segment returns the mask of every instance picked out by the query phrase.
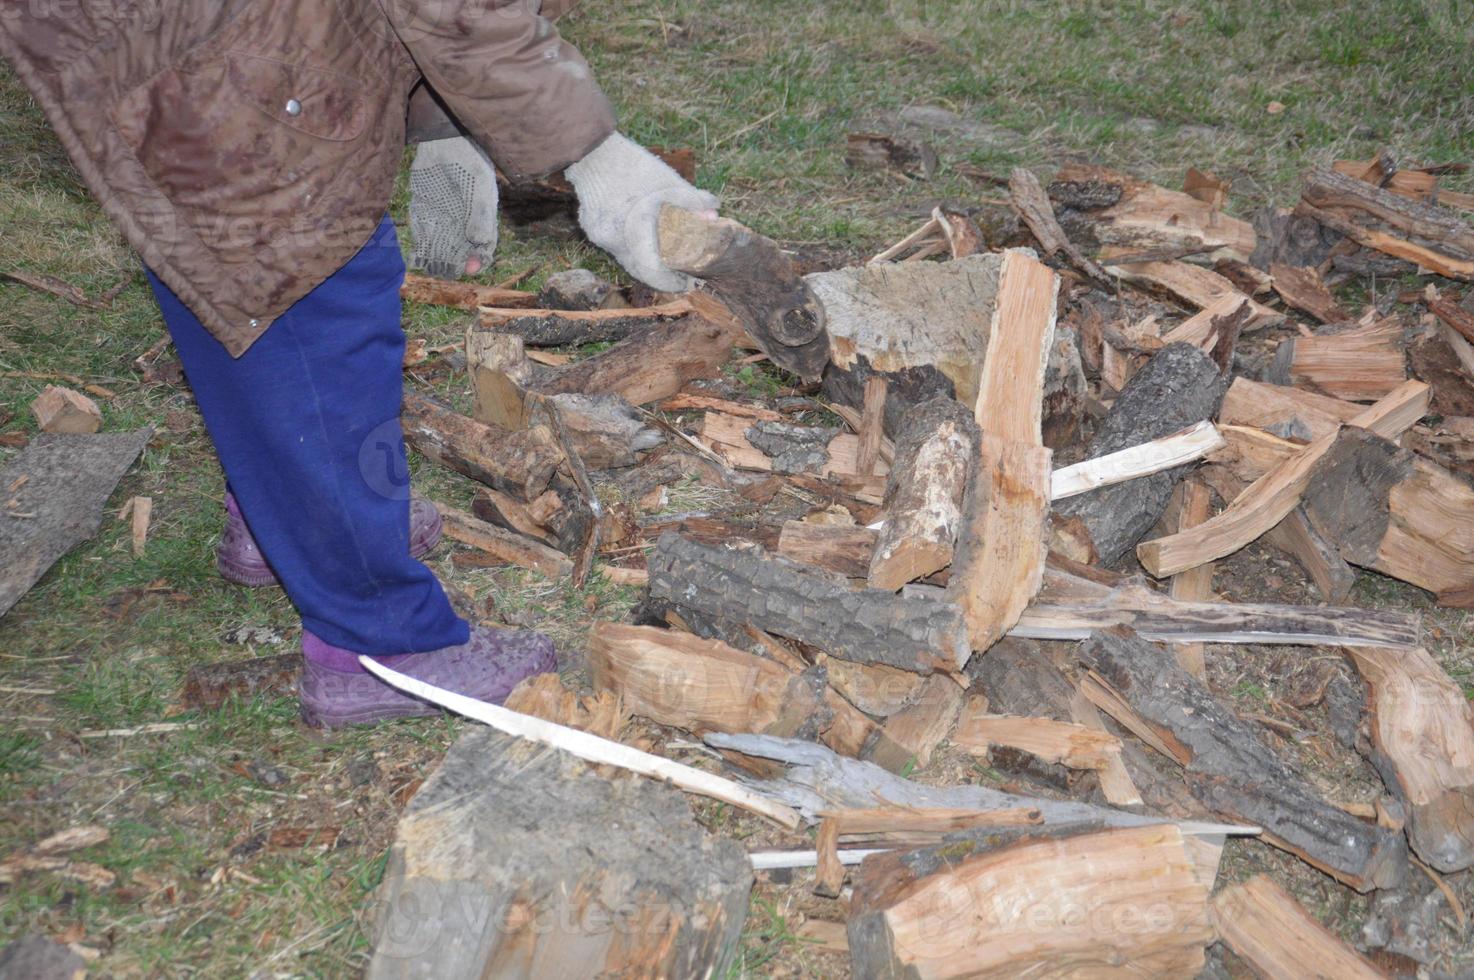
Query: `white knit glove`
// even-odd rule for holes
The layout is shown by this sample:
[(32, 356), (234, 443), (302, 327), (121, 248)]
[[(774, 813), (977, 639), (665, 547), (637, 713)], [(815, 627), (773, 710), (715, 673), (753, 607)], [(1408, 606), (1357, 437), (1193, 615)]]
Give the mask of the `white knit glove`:
[[(498, 198), (495, 169), (483, 150), (469, 138), (457, 137), (419, 143), (410, 173), (410, 226), (412, 241), (410, 267), (440, 278), (453, 279), (489, 266), (498, 240), (497, 210)], [(467, 261), (474, 258), (479, 265), (467, 269)]]
[(658, 243), (658, 217), (663, 204), (699, 212), (716, 210), (718, 203), (716, 196), (691, 186), (663, 161), (619, 133), (614, 133), (586, 156), (566, 169), (566, 176), (578, 195), (580, 224), (589, 240), (608, 251), (628, 273), (656, 290), (681, 293), (691, 288), (695, 280), (666, 266), (660, 257)]

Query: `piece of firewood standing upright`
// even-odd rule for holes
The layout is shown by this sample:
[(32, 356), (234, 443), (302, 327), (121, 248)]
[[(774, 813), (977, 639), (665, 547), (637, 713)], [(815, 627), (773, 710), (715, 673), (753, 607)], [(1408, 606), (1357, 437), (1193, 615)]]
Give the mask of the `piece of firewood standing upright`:
[(999, 280), (998, 297), (974, 414), (981, 432), (977, 459), (964, 499), (962, 519), (947, 593), (963, 609), (973, 650), (986, 650), (1013, 626), (1042, 583), (1045, 552), (1044, 528), (1049, 514), (1052, 453), (1043, 446), (1041, 422), (1044, 376), (1057, 316), (1058, 275), (1022, 249), (1006, 251)]
[(925, 403), (909, 416), (899, 434), (894, 462), (888, 478), (885, 501), (885, 520), (870, 560), (867, 582), (871, 587), (893, 590), (950, 565), (961, 517), (962, 499), (978, 442), (978, 430), (971, 413), (953, 398), (938, 398)]

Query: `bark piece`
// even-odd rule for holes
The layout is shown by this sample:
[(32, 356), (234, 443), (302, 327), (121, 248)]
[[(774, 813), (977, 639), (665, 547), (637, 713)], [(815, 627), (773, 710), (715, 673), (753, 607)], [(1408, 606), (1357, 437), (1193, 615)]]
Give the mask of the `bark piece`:
[(535, 306), (537, 296), (528, 292), (468, 282), (447, 280), (407, 273), (400, 291), (401, 298), (408, 301), (475, 311), (483, 306), (520, 308)]
[(887, 482), (884, 506), (886, 517), (869, 562), (867, 581), (872, 588), (896, 590), (905, 584), (949, 566), (961, 520), (961, 505), (978, 438), (971, 412), (951, 398), (938, 398), (924, 404), (910, 416), (898, 436), (895, 457)]
[(880, 663), (921, 673), (959, 669), (970, 655), (964, 621), (955, 606), (935, 600), (911, 601), (880, 590), (851, 591), (845, 578), (812, 569), (757, 551), (725, 550), (695, 543), (670, 532), (662, 535), (649, 561), (651, 595), (706, 613), (815, 646), (833, 656), (862, 663)]
[(1318, 273), (1312, 268), (1299, 267), (1275, 263), (1270, 266), (1274, 289), (1287, 304), (1310, 315), (1322, 323), (1330, 323), (1349, 319), (1348, 315), (1328, 289)]
[[(1214, 700), (1205, 687), (1145, 641), (1124, 629), (1094, 634), (1076, 653), (1097, 684), (1105, 684), (1112, 700), (1096, 705), (1180, 764), (1191, 792), (1209, 809), (1224, 816), (1263, 826), (1266, 839), (1361, 892), (1394, 885), (1405, 872), (1407, 848), (1399, 834), (1358, 820), (1313, 793), (1302, 778), (1247, 725)], [(1123, 716), (1121, 702), (1130, 709)]]
[(1389, 649), (1351, 647), (1346, 651), (1367, 684), (1371, 735), (1369, 755), (1389, 789), (1399, 796), (1409, 811), (1408, 838), (1415, 853), (1436, 870), (1449, 874), (1474, 866), (1474, 710), (1458, 686), (1423, 648)]
[[(937, 978), (1034, 976), (1062, 969), (1083, 976), (1193, 976), (1203, 967), (1205, 946), (1214, 938), (1207, 904), (1216, 870), (1216, 858), (1203, 862), (1192, 853), (1196, 845), (1173, 826), (1096, 831), (1054, 838), (1037, 832), (996, 843), (985, 840), (908, 853), (891, 852), (866, 858), (857, 872), (848, 928), (851, 959), (856, 978), (923, 976)], [(1148, 900), (1155, 914), (1150, 925), (1121, 929), (1116, 923), (1138, 916)]]
[(198, 710), (218, 710), (229, 698), (237, 698), (245, 704), (259, 696), (274, 697), (295, 697), (302, 660), (300, 654), (294, 653), (199, 665), (190, 668), (186, 675), (180, 698), (185, 707)]
[(683, 632), (600, 622), (589, 636), (588, 651), (589, 676), (595, 688), (617, 693), (628, 712), (701, 735), (709, 731), (748, 732), (819, 739), (842, 754), (857, 755), (876, 726), (827, 688), (820, 676), (797, 673), (783, 665), (712, 640), (704, 640)]
[(57, 434), (90, 434), (98, 432), (102, 424), (101, 412), (94, 401), (81, 393), (68, 388), (48, 384), (32, 402), (30, 408), (42, 432)]
[(1259, 975), (1267, 977), (1334, 977), (1349, 980), (1381, 980), (1384, 976), (1350, 946), (1319, 923), (1291, 896), (1266, 875), (1259, 874), (1245, 882), (1228, 887), (1212, 899), (1213, 920), (1219, 935), (1232, 951), (1252, 966)]
[(926, 768), (938, 744), (950, 734), (958, 719), (963, 700), (962, 689), (948, 676), (934, 674), (923, 681), (907, 704), (888, 718), (867, 747), (863, 757), (893, 772), (899, 772), (914, 761), (915, 767)]
[(385, 873), (374, 953), (366, 974), (374, 980), (403, 977), (559, 976), (605, 974), (689, 976), (721, 972), (734, 952), (745, 918), (753, 873), (739, 844), (711, 837), (696, 824), (680, 792), (652, 780), (601, 778), (571, 756), (478, 727), (460, 736), (440, 766), (411, 801), (398, 826)]
[(1015, 250), (1005, 253), (974, 417), (982, 433), (975, 465), (965, 494), (948, 595), (963, 609), (974, 649), (986, 650), (1013, 625), (1042, 582), (1045, 547), (1044, 526), (1050, 509), (1051, 452), (1042, 446), (1042, 398), (1046, 364), (1057, 317), (1058, 276), (1024, 251)]
[(0, 509), (0, 616), (4, 615), (60, 557), (98, 532), (108, 497), (152, 436), (150, 427), (131, 432), (90, 435), (40, 435), (0, 470), (0, 487), (7, 488), (4, 507)]
[[(1214, 360), (1189, 344), (1174, 344), (1163, 348), (1138, 372), (1117, 399), (1086, 450), (1089, 460), (1172, 434), (1195, 423), (1216, 416), (1228, 380)], [(1183, 472), (1179, 467), (1111, 487), (1102, 488), (1056, 504), (1055, 511), (1067, 518), (1080, 518), (1089, 533), (1091, 543), (1102, 564), (1112, 565), (1158, 522)]]
[(918, 689), (925, 682), (925, 677), (912, 672), (877, 664), (859, 664), (823, 655), (821, 662), (826, 671), (829, 684), (855, 706), (868, 714), (884, 718), (901, 710), (913, 699)]

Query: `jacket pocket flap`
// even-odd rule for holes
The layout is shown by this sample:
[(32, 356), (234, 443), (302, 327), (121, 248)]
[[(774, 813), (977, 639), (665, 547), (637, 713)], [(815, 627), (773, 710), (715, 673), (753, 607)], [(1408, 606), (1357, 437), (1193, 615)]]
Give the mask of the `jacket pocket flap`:
[(265, 57), (234, 52), (228, 54), (228, 78), (242, 98), (281, 124), (319, 138), (337, 141), (349, 141), (358, 137), (365, 127), (368, 114), (361, 82), (343, 74), (288, 63)]

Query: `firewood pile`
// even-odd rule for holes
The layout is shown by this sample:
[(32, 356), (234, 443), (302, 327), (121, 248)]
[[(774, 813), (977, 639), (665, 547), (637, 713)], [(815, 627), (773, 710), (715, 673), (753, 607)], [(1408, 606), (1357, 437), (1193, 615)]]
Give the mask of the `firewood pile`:
[[(1415, 585), (1443, 607), (1474, 608), (1474, 295), (1474, 201), (1438, 188), (1439, 169), (1398, 169), (1388, 156), (1312, 172), (1297, 206), (1244, 219), (1226, 213), (1227, 184), (1193, 169), (1180, 192), (1096, 167), (1068, 164), (1046, 182), (1020, 169), (1005, 183), (1018, 231), (993, 243), (966, 212), (939, 208), (909, 236), (862, 265), (809, 270), (804, 280), (823, 308), (829, 351), (821, 379), (757, 395), (732, 379), (765, 355), (727, 294), (626, 295), (584, 272), (558, 275), (542, 294), (411, 279), (406, 296), (477, 311), (463, 350), (475, 406), (467, 416), (422, 393), (405, 397), (404, 433), (417, 451), (483, 485), (470, 512), (444, 507), (447, 531), (473, 563), (504, 562), (579, 583), (596, 574), (647, 590), (631, 622), (594, 625), (576, 692), (554, 677), (524, 684), (507, 707), (600, 738), (564, 741), (554, 725), (529, 736), (584, 756), (594, 770), (482, 728), (476, 752), (459, 747), (406, 813), (386, 881), (393, 896), (448, 877), (476, 889), (499, 924), (473, 944), (381, 950), (370, 975), (407, 975), (416, 955), (438, 957), (438, 976), (582, 963), (577, 974), (698, 975), (727, 960), (745, 913), (750, 867), (813, 866), (812, 890), (833, 902), (855, 976), (1197, 975), (1216, 941), (1267, 977), (1383, 975), (1268, 877), (1214, 887), (1226, 836), (1255, 837), (1358, 893), (1397, 889), (1411, 876), (1458, 873), (1474, 865), (1474, 710), (1424, 647), (1416, 612), (1347, 606), (1357, 568)], [(1283, 729), (1233, 712), (1208, 686), (1206, 647), (1227, 644), (1295, 645), (1343, 654), (1365, 683), (1357, 743), (1387, 788), (1374, 806), (1328, 799), (1288, 753)], [(765, 815), (792, 850), (743, 855), (740, 845), (692, 830), (649, 790), (618, 790), (621, 735), (660, 779)], [(1295, 561), (1322, 604), (1240, 601), (1215, 589), (1214, 563), (1258, 542)], [(580, 914), (618, 893), (639, 896), (639, 934), (533, 929), (539, 903), (577, 894)], [(1011, 763), (1009, 789), (925, 778), (942, 748)], [(450, 805), (489, 822), (475, 845), (446, 850)], [(506, 846), (517, 851), (518, 874), (466, 872)], [(473, 806), (452, 792), (480, 764), (491, 772)], [(672, 513), (670, 495), (696, 484), (712, 506)], [(557, 831), (529, 831), (497, 807), (548, 814)], [(405, 936), (402, 903), (388, 901), (381, 935)], [(660, 754), (689, 763), (701, 779), (647, 762)], [(653, 850), (632, 849), (658, 811)]]

